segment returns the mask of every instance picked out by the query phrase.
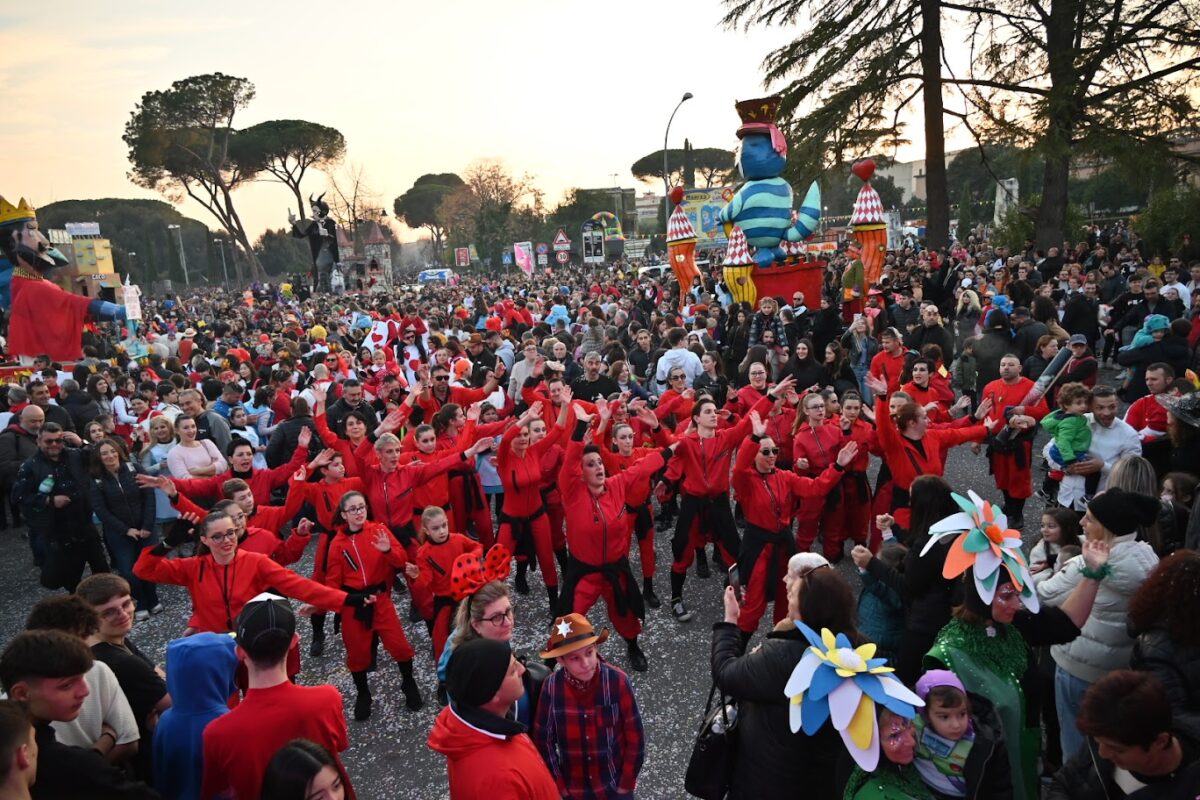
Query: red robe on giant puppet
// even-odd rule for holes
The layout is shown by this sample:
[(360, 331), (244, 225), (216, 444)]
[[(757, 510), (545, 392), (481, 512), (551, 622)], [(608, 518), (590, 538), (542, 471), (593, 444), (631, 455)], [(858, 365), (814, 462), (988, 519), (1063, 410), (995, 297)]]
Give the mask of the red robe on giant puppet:
[[(38, 229), (35, 209), (23, 198), (16, 207), (0, 196), (0, 304), (4, 304), (6, 290), (10, 297), (8, 348), (10, 353), (27, 358), (42, 354), (48, 355), (52, 361), (73, 361), (82, 357), (81, 335), (85, 320), (89, 315), (98, 320), (125, 320), (125, 308), (109, 302), (69, 293), (42, 276), (49, 270), (70, 263)], [(5, 276), (10, 282), (6, 288), (3, 284)]]

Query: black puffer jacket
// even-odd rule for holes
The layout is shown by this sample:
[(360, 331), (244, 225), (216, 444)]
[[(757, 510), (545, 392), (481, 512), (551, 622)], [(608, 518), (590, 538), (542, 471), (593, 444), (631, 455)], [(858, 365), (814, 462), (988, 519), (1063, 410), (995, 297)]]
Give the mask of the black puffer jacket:
[(90, 499), (93, 510), (100, 520), (104, 534), (118, 537), (123, 536), (131, 529), (152, 531), (155, 519), (155, 494), (153, 489), (139, 487), (136, 482), (136, 475), (144, 471), (137, 465), (126, 462), (115, 475), (106, 472), (101, 478), (93, 478), (90, 484)]
[(1161, 680), (1168, 694), (1174, 719), (1190, 719), (1192, 724), (1200, 731), (1200, 646), (1175, 643), (1165, 628), (1156, 627), (1140, 632), (1130, 629), (1130, 635), (1135, 637), (1130, 666), (1135, 670), (1151, 672)]
[[(1048, 800), (1107, 800), (1124, 797), (1133, 800), (1193, 800), (1200, 785), (1200, 760), (1180, 766), (1174, 779), (1153, 783), (1128, 795), (1113, 781), (1114, 764), (1099, 755), (1097, 743), (1089, 737), (1084, 748), (1071, 758), (1054, 776), (1050, 786), (1043, 796)], [(1200, 749), (1200, 736), (1194, 725), (1177, 720), (1173, 733), (1177, 738), (1189, 741), (1191, 753)]]
[(841, 796), (835, 787), (835, 766), (843, 749), (840, 738), (830, 725), (825, 725), (813, 737), (791, 732), (789, 722), (789, 701), (783, 690), (793, 670), (809, 646), (807, 639), (794, 627), (782, 632), (771, 632), (763, 643), (744, 655), (738, 629), (733, 623), (719, 623), (714, 626), (711, 660), (712, 674), (721, 691), (738, 701), (738, 751), (729, 799), (792, 800), (800, 790), (807, 800), (836, 800)]
[[(30, 528), (39, 532), (50, 542), (83, 541), (95, 536), (95, 530), (91, 524), (91, 512), (89, 498), (89, 479), (86, 472), (84, 451), (74, 448), (64, 448), (58, 461), (50, 461), (40, 450), (20, 466), (12, 491), (12, 502), (20, 507)], [(52, 499), (55, 495), (67, 495), (72, 502), (60, 509), (55, 508)], [(48, 491), (41, 491), (41, 486), (48, 479), (53, 479)]]
[(1010, 763), (1000, 720), (991, 702), (982, 696), (969, 693), (972, 720), (975, 732), (975, 741), (966, 760), (964, 775), (967, 782), (967, 797), (973, 800), (1011, 800), (1013, 796)]

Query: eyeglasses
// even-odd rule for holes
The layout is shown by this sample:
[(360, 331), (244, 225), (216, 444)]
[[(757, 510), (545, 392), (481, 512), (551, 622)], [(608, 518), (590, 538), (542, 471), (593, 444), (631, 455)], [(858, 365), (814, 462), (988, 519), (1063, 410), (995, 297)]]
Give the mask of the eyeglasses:
[(765, 456), (775, 456), (780, 452), (780, 448), (760, 448), (759, 454)]
[(677, 375), (672, 375), (668, 378), (672, 381), (681, 380), (685, 380), (685, 375), (681, 374), (675, 374)]
[(367, 512), (367, 505), (359, 505), (358, 506), (348, 507), (342, 510), (344, 514), (358, 514)]
[(206, 534), (205, 538), (215, 543), (219, 543), (231, 539), (236, 539), (237, 535), (237, 531), (227, 531), (229, 532), (218, 534)]
[(132, 598), (126, 598), (120, 606), (105, 609), (99, 612), (99, 616), (103, 619), (110, 622), (116, 620), (121, 614), (128, 615), (134, 611), (136, 605)]
[(511, 607), (503, 612), (499, 612), (489, 617), (485, 617), (482, 621), (487, 622), (495, 626), (502, 626), (506, 621), (510, 623), (514, 622), (514, 612)]

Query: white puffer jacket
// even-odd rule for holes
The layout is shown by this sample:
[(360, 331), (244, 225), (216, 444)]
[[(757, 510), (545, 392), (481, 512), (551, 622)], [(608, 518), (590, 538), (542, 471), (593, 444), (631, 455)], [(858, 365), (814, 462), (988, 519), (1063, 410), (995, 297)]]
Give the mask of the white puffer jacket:
[[(1111, 573), (1101, 581), (1095, 603), (1079, 637), (1067, 644), (1053, 646), (1050, 651), (1056, 663), (1071, 675), (1087, 682), (1094, 682), (1111, 670), (1128, 668), (1134, 642), (1127, 632), (1128, 605), (1132, 595), (1158, 563), (1158, 558), (1149, 544), (1136, 541), (1136, 533), (1114, 538), (1110, 545), (1110, 559)], [(1085, 565), (1083, 556), (1075, 556), (1058, 572), (1036, 586), (1041, 602), (1054, 606), (1061, 605), (1082, 579), (1081, 570)]]

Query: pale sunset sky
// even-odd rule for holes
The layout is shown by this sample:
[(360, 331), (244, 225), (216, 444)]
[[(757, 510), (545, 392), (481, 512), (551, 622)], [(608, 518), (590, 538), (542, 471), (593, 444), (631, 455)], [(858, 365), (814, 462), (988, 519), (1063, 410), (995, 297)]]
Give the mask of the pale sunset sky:
[[(671, 146), (735, 147), (735, 101), (763, 95), (759, 66), (765, 53), (794, 37), (795, 29), (727, 31), (718, 24), (724, 8), (718, 0), (611, 0), (602, 4), (565, 0), (315, 3), (250, 1), (207, 5), (141, 0), (118, 3), (44, 0), (0, 7), (0, 92), (7, 114), (0, 132), (0, 193), (14, 202), (23, 195), (39, 206), (58, 200), (104, 197), (160, 197), (130, 183), (122, 128), (142, 95), (188, 76), (218, 71), (253, 81), (258, 95), (234, 121), (237, 128), (276, 118), (304, 119), (335, 127), (347, 137), (347, 161), (364, 166), (368, 182), (391, 215), (392, 201), (425, 172), (461, 172), (473, 159), (498, 158), (515, 174), (529, 173), (553, 207), (567, 188), (614, 185), (662, 191), (637, 182), (628, 171), (634, 160), (661, 147), (666, 120), (685, 90), (696, 95), (679, 110), (671, 129)], [(269, 227), (283, 227), (294, 198), (281, 184), (264, 182), (239, 190), (234, 198), (252, 239)], [(217, 221), (189, 200), (178, 208), (215, 229)], [(313, 172), (304, 189), (320, 193), (326, 178)]]

